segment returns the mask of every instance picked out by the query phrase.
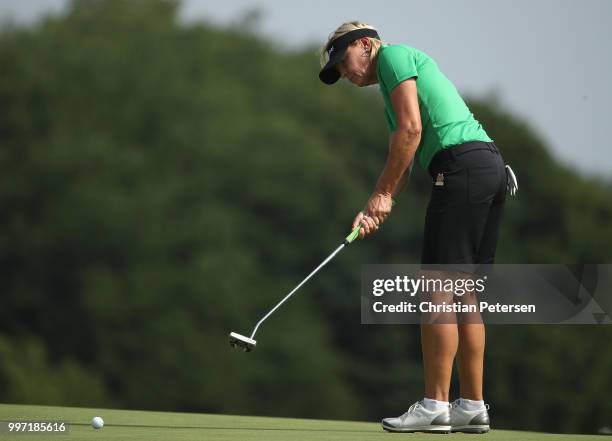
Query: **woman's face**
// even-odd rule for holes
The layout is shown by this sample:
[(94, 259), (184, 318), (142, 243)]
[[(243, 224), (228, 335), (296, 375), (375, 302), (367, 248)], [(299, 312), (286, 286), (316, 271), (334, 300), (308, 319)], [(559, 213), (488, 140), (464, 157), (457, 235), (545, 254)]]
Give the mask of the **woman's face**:
[(361, 87), (376, 83), (375, 69), (373, 69), (370, 57), (371, 46), (368, 39), (365, 38), (361, 40), (358, 40), (348, 47), (343, 61), (335, 65), (342, 77), (347, 79), (354, 84)]

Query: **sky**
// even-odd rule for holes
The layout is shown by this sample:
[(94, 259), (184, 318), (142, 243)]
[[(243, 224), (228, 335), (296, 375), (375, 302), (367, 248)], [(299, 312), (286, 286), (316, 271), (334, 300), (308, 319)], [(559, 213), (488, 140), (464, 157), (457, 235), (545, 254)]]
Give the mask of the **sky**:
[[(262, 13), (257, 29), (260, 33), (290, 50), (309, 44), (323, 44), (331, 32), (344, 21), (359, 20), (375, 26), (385, 41), (392, 44), (407, 44), (423, 51), (435, 59), (440, 68), (466, 98), (497, 94), (503, 107), (527, 120), (562, 161), (583, 172), (608, 178), (612, 178), (612, 142), (607, 132), (612, 124), (612, 88), (609, 83), (612, 73), (612, 0), (464, 0), (394, 1), (337, 0), (333, 2), (320, 0), (301, 1), (281, 0), (228, 0), (222, 1), (182, 0), (181, 18), (187, 22), (201, 19), (223, 25), (239, 22), (248, 10), (258, 9)], [(0, 0), (0, 17), (10, 17), (19, 22), (35, 22), (42, 14), (62, 12), (67, 0)], [(513, 146), (498, 146), (503, 150)]]

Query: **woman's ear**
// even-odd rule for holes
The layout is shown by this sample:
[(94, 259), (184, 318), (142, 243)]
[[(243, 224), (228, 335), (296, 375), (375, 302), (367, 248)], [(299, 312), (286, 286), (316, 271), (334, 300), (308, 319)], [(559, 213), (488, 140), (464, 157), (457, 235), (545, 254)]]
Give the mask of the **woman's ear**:
[(371, 46), (370, 41), (366, 38), (364, 38), (360, 40), (362, 47), (364, 51), (364, 56), (367, 55), (369, 55), (371, 51)]

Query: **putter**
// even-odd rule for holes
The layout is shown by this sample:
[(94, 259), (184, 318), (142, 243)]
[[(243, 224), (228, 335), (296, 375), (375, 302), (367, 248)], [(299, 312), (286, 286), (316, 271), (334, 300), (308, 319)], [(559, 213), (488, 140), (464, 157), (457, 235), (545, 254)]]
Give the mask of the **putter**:
[(252, 332), (250, 338), (237, 333), (231, 332), (229, 335), (229, 342), (232, 347), (242, 348), (245, 352), (249, 352), (255, 349), (257, 343), (254, 337), (260, 325), (272, 314), (303, 285), (338, 253), (347, 245), (353, 242), (357, 237), (362, 227), (360, 224), (345, 238), (344, 242), (298, 285), (287, 295), (272, 309), (262, 318), (258, 322)]

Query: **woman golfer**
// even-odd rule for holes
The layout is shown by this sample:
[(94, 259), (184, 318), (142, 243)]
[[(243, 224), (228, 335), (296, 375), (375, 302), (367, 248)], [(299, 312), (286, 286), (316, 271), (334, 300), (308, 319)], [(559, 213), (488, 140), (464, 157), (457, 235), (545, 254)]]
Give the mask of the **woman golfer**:
[[(332, 34), (321, 52), (322, 68), (318, 77), (329, 86), (342, 77), (360, 87), (378, 84), (384, 101), (385, 116), (389, 131), (389, 149), (385, 166), (364, 209), (354, 219), (353, 228), (362, 223), (360, 238), (376, 232), (391, 212), (393, 199), (403, 188), (415, 155), (421, 165), (432, 176), (432, 191), (426, 214), (422, 256), (423, 275), (440, 278), (440, 273), (428, 272), (427, 264), (447, 264), (458, 274), (474, 273), (479, 264), (493, 263), (508, 179), (512, 194), (517, 189), (514, 176), (507, 178), (504, 162), (493, 141), (474, 117), (454, 86), (438, 68), (436, 62), (423, 52), (405, 45), (389, 45), (382, 42), (376, 30), (365, 23), (351, 22), (342, 25)], [(424, 398), (416, 402), (400, 417), (382, 419), (384, 430), (398, 432), (462, 432), (483, 433), (489, 431), (489, 418), (482, 391), (485, 332), (483, 323), (462, 324), (447, 322), (443, 324), (420, 324), (424, 371)], [(460, 381), (460, 397), (449, 405), (449, 391), (453, 361), (457, 355)]]

